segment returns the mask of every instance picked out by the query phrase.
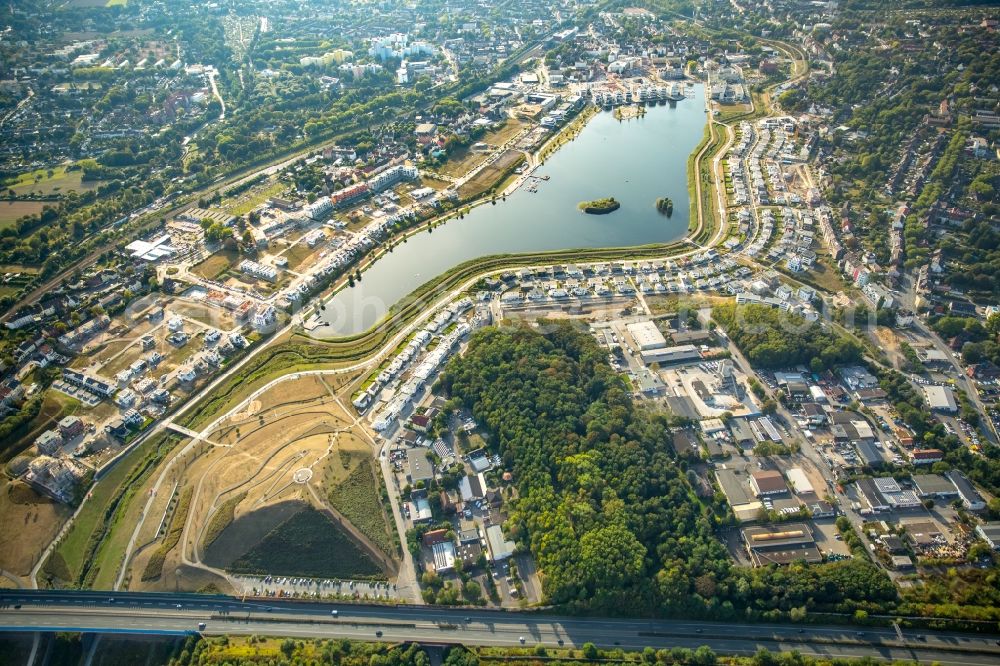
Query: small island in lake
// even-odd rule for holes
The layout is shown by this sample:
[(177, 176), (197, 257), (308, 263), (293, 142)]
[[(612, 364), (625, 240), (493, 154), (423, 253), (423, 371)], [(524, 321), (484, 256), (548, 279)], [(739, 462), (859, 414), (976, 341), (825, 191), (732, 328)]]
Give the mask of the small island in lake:
[(608, 214), (620, 208), (620, 203), (613, 197), (608, 197), (589, 201), (581, 202), (578, 206), (582, 211), (588, 214)]
[(672, 216), (673, 208), (673, 201), (668, 197), (661, 197), (656, 200), (656, 207), (658, 211), (668, 217)]

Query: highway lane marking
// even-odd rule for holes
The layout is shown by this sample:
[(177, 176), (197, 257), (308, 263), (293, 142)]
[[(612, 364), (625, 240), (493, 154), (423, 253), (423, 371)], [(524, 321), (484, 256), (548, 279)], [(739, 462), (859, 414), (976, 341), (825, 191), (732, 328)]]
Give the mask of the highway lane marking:
[[(827, 657), (838, 656), (851, 657), (865, 654), (864, 649), (870, 652), (872, 645), (841, 646), (841, 653), (835, 655), (828, 651), (822, 651), (806, 642), (793, 641), (786, 641), (781, 647), (790, 647)], [(989, 661), (966, 661), (951, 659), (947, 651), (910, 646), (905, 647), (879, 646), (881, 650), (888, 651), (889, 655), (900, 650), (909, 650), (913, 652), (941, 657), (938, 661), (950, 664), (976, 666), (993, 663)], [(325, 629), (323, 633), (334, 635), (333, 627), (325, 626), (309, 628), (302, 628), (282, 626), (276, 622), (266, 625), (268, 631), (276, 631), (283, 634), (304, 635), (317, 635), (319, 629)], [(479, 644), (515, 644), (513, 640), (495, 636), (481, 636), (472, 640)], [(732, 647), (719, 648), (724, 653), (743, 653), (752, 654), (755, 649)], [(645, 646), (645, 642), (634, 642), (626, 638), (618, 641), (621, 647), (631, 647), (640, 648)], [(238, 625), (223, 633), (251, 633), (255, 631), (252, 627)], [(351, 631), (344, 631), (345, 627), (336, 627), (341, 633), (362, 636), (369, 635), (360, 628), (355, 628)], [(108, 627), (101, 627), (100, 630), (107, 632), (128, 632), (128, 628)], [(426, 631), (414, 633), (433, 640), (439, 633)], [(532, 640), (554, 640), (534, 632), (525, 632), (532, 635)], [(700, 641), (701, 637), (684, 637), (683, 642), (696, 643)], [(752, 639), (730, 639), (729, 642), (752, 642)], [(50, 626), (43, 624), (32, 624), (32, 628)], [(151, 625), (147, 622), (136, 621), (135, 625)], [(603, 643), (607, 640), (602, 636), (599, 642)], [(407, 639), (412, 638), (415, 634), (408, 634)]]

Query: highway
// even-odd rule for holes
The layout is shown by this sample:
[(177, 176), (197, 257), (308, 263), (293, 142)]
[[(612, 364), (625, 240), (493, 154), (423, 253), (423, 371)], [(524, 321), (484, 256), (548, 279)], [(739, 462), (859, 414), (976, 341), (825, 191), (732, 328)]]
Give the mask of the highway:
[(0, 632), (75, 631), (110, 633), (172, 634), (196, 632), (200, 623), (205, 623), (204, 635), (263, 635), (419, 642), (425, 644), (454, 644), (500, 646), (536, 645), (578, 647), (589, 641), (600, 647), (629, 649), (709, 646), (721, 654), (752, 654), (762, 647), (775, 651), (793, 650), (824, 658), (869, 656), (889, 660), (935, 661), (947, 665), (991, 665), (1000, 662), (1000, 647), (997, 636), (940, 632), (897, 631), (893, 628), (856, 628), (842, 626), (723, 623), (680, 620), (638, 620), (566, 617), (535, 612), (511, 612), (405, 606), (353, 605), (272, 600), (244, 602), (235, 597), (175, 594), (8, 590), (0, 593)]

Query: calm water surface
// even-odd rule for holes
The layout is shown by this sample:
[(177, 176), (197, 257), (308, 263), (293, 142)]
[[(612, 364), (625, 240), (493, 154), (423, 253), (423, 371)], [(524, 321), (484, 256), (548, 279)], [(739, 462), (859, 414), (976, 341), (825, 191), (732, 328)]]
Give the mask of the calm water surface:
[[(702, 138), (706, 120), (703, 87), (698, 85), (694, 96), (671, 105), (648, 107), (645, 117), (620, 122), (609, 112), (602, 112), (592, 119), (576, 139), (561, 148), (533, 173), (538, 176), (550, 175), (550, 181), (538, 181), (537, 193), (527, 190), (528, 182), (502, 202), (475, 208), (462, 220), (455, 219), (429, 233), (420, 233), (401, 244), (363, 273), (362, 281), (336, 295), (320, 313), (325, 325), (313, 332), (324, 337), (355, 334), (374, 326), (392, 306), (421, 284), (463, 262), (481, 256), (502, 253), (635, 245), (672, 241), (683, 236), (689, 225), (689, 200), (686, 181), (687, 158)], [(576, 208), (579, 202), (613, 195), (621, 204), (620, 210), (605, 216), (584, 215)], [(655, 211), (655, 199), (666, 195), (674, 201), (674, 215), (668, 219)]]

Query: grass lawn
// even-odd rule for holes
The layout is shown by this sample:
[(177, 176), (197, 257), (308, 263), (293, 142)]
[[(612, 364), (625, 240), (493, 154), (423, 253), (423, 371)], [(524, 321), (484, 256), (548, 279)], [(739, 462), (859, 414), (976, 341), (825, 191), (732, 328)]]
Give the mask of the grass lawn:
[(489, 145), (501, 145), (505, 143), (525, 127), (526, 123), (516, 119), (511, 118), (506, 120), (503, 126), (497, 130), (486, 134), (482, 140)]
[(223, 273), (235, 265), (239, 257), (238, 251), (234, 250), (226, 250), (222, 249), (214, 253), (198, 264), (191, 268), (192, 272), (206, 279), (215, 280)]
[(43, 196), (50, 196), (64, 194), (70, 191), (84, 192), (94, 190), (100, 185), (100, 181), (93, 181), (83, 182), (82, 178), (83, 174), (82, 170), (67, 171), (67, 165), (62, 165), (51, 169), (51, 176), (46, 168), (21, 174), (14, 179), (9, 180), (0, 187), (3, 191), (12, 190), (17, 197), (32, 194)]
[(846, 286), (837, 270), (833, 268), (830, 257), (826, 255), (820, 255), (814, 265), (808, 272), (809, 275), (813, 280), (818, 285), (828, 292), (835, 293), (844, 290)]
[(87, 543), (101, 521), (105, 511), (121, 489), (121, 485), (141, 456), (138, 449), (116, 465), (92, 490), (86, 504), (53, 556), (60, 555), (70, 576), (74, 581), (83, 568)]
[(292, 270), (297, 270), (300, 265), (307, 259), (316, 252), (321, 251), (319, 247), (313, 248), (309, 248), (306, 243), (297, 243), (286, 250), (283, 255), (288, 261), (288, 268)]
[(19, 273), (27, 275), (37, 275), (40, 271), (40, 267), (20, 264), (0, 264), (0, 274), (5, 273)]
[(0, 531), (0, 567), (17, 575), (27, 575), (42, 552), (72, 512), (71, 508), (42, 495), (23, 482), (5, 479), (0, 485), (0, 523), (6, 527)]
[(422, 175), (420, 181), (420, 187), (430, 187), (436, 190), (441, 191), (447, 189), (451, 184), (450, 182), (429, 177), (429, 176)]
[(0, 228), (4, 228), (12, 225), (23, 216), (36, 214), (40, 213), (45, 206), (52, 206), (54, 202), (28, 201), (0, 201)]
[(489, 153), (481, 152), (475, 152), (470, 149), (464, 149), (448, 159), (437, 171), (446, 176), (461, 177), (481, 164), (487, 159)]
[(255, 208), (266, 202), (270, 198), (280, 196), (288, 188), (288, 184), (279, 181), (275, 181), (253, 187), (249, 190), (223, 202), (221, 208), (235, 216), (245, 215)]

